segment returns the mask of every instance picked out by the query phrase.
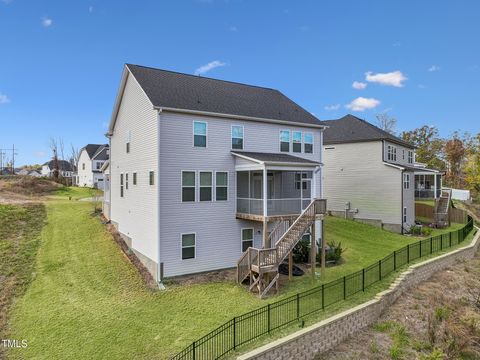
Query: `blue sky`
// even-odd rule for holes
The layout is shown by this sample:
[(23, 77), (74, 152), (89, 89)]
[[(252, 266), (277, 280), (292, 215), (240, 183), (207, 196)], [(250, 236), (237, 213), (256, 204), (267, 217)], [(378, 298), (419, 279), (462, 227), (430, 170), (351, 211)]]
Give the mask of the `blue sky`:
[(7, 147), (14, 143), (19, 149), (18, 164), (45, 162), (49, 157), (49, 137), (63, 137), (66, 147), (105, 142), (104, 134), (110, 117), (123, 65), (127, 62), (269, 87), (277, 88), (321, 119), (334, 119), (349, 112), (373, 122), (377, 113), (386, 111), (398, 119), (398, 130), (410, 129), (425, 124), (438, 126), (443, 137), (455, 130), (480, 132), (478, 112), (480, 101), (480, 28), (478, 21), (480, 1), (473, 0), (439, 1), (254, 1), (226, 0), (154, 1), (110, 1), (90, 0), (51, 1), (0, 0), (0, 146)]

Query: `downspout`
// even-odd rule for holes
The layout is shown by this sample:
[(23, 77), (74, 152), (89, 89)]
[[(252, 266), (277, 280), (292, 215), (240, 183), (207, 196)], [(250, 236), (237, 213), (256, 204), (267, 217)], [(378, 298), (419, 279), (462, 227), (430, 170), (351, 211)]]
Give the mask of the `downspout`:
[(158, 286), (161, 291), (166, 289), (162, 281), (163, 279), (163, 264), (161, 261), (161, 212), (160, 189), (160, 160), (161, 156), (160, 147), (161, 137), (160, 139), (161, 131), (160, 133), (161, 125), (161, 114), (162, 110), (158, 108), (157, 125), (157, 142), (158, 146), (157, 151), (157, 197), (157, 220), (158, 226), (157, 233), (157, 251), (158, 249), (157, 258), (157, 278)]
[(404, 224), (403, 220), (404, 208), (404, 184), (403, 186), (404, 178), (404, 170), (402, 170), (401, 173), (401, 234), (404, 235)]

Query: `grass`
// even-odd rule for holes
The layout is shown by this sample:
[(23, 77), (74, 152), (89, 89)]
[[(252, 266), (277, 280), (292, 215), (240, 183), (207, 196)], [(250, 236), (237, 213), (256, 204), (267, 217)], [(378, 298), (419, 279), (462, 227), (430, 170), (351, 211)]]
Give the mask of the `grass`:
[(425, 199), (423, 200), (415, 200), (415, 204), (416, 203), (422, 204), (434, 207), (435, 205), (435, 200), (433, 199)]
[(80, 200), (78, 199), (93, 197), (98, 196), (102, 196), (103, 194), (102, 190), (97, 189), (82, 187), (69, 187), (65, 186), (59, 188), (54, 191), (50, 197), (54, 199), (70, 198), (73, 200)]
[[(320, 283), (321, 279), (308, 276), (297, 278), (281, 290), (281, 296), (270, 298), (267, 302), (260, 300), (232, 282), (223, 282), (169, 287), (165, 292), (147, 290), (137, 272), (128, 262), (98, 219), (91, 216), (91, 207), (88, 203), (61, 200), (66, 196), (84, 197), (87, 190), (78, 188), (57, 193), (55, 199), (46, 202), (48, 221), (41, 234), (41, 246), (37, 256), (36, 269), (37, 276), (21, 299), (17, 302), (13, 312), (9, 338), (28, 339), (28, 347), (24, 349), (11, 349), (8, 356), (12, 359), (34, 358), (39, 359), (68, 359), (91, 358), (139, 359), (166, 358), (233, 317)], [(328, 241), (335, 240), (347, 248), (342, 266), (327, 268), (324, 281), (332, 280), (368, 265), (397, 249), (417, 239), (386, 232), (374, 227), (341, 219), (329, 217), (326, 221), (326, 236)], [(314, 321), (369, 299), (376, 293), (387, 287), (396, 275), (392, 274), (365, 292), (332, 306), (326, 311), (311, 317), (307, 321)], [(293, 330), (289, 327), (283, 331), (277, 332), (277, 336)]]
[[(44, 206), (40, 204), (16, 205), (0, 205), (0, 310), (0, 339), (6, 339), (7, 323), (10, 309), (15, 300), (23, 294), (32, 280), (35, 262), (35, 258), (40, 242), (40, 232), (43, 226), (46, 215)], [(2, 352), (4, 348), (0, 346), (0, 358), (2, 358)]]

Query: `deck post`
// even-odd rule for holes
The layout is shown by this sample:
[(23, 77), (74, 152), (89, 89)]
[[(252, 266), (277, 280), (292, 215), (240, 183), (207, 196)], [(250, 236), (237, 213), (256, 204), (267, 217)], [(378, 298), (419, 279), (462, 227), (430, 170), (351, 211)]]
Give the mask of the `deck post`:
[(291, 281), (293, 276), (293, 251), (292, 249), (289, 253), (288, 258), (288, 263), (289, 281)]
[(326, 266), (325, 261), (326, 256), (325, 255), (326, 249), (325, 243), (326, 245), (325, 238), (325, 234), (324, 227), (325, 225), (323, 217), (321, 220), (321, 274), (322, 280), (325, 280), (325, 270)]
[(265, 248), (269, 248), (271, 244), (267, 244), (268, 237), (267, 232), (268, 231), (267, 224), (267, 214), (268, 216), (267, 207), (267, 192), (268, 194), (267, 185), (267, 171), (266, 166), (264, 166), (263, 171), (263, 175), (262, 179), (263, 185), (263, 234), (263, 247)]
[(311, 264), (312, 277), (316, 276), (315, 275), (316, 255), (316, 231), (315, 220), (314, 220), (311, 226), (311, 234), (310, 238), (311, 242), (310, 250)]

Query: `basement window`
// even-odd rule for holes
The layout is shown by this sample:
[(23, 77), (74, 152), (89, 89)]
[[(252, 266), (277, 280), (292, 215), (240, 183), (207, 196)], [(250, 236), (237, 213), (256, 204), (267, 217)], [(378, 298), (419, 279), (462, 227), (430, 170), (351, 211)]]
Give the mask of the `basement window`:
[(242, 234), (242, 238), (241, 236), (242, 242), (242, 252), (245, 252), (248, 248), (249, 247), (253, 247), (253, 239), (254, 229), (252, 228), (241, 229)]

